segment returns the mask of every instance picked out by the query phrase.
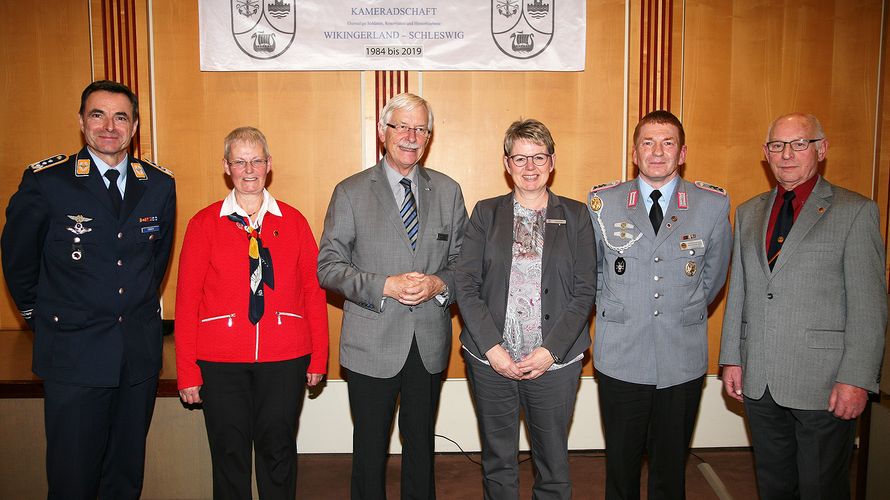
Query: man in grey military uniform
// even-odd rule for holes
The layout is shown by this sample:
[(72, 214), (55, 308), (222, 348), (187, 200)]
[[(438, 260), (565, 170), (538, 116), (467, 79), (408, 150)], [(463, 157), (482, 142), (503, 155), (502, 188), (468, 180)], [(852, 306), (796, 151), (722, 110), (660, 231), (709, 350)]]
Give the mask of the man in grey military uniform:
[(641, 118), (634, 131), (632, 158), (640, 173), (636, 179), (622, 183), (616, 181), (591, 188), (588, 204), (596, 238), (598, 265), (594, 357), (606, 445), (606, 499), (639, 498), (642, 451), (646, 450), (649, 458), (648, 498), (685, 498), (685, 464), (708, 363), (707, 309), (725, 282), (732, 243), (728, 216), (729, 201), (723, 188), (700, 182), (692, 183), (680, 178), (678, 170), (686, 158), (685, 134), (681, 122), (668, 111), (654, 111)]

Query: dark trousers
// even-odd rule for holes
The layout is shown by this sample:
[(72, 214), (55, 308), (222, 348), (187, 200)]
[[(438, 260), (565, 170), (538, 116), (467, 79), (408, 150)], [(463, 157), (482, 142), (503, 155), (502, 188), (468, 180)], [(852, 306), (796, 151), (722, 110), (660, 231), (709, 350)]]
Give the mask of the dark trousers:
[(572, 495), (568, 458), (568, 429), (573, 415), (582, 363), (577, 362), (560, 369), (546, 372), (536, 379), (519, 381), (508, 379), (495, 372), (492, 368), (464, 352), (478, 421), (482, 448), (484, 498), (488, 500), (520, 499), (518, 453), (520, 407), (524, 411), (536, 471), (533, 493), (534, 499), (570, 499)]
[(133, 384), (127, 383), (124, 374), (120, 387), (89, 387), (67, 384), (48, 380), (44, 382), (45, 402), (45, 429), (47, 441), (46, 464), (48, 483), (48, 499), (56, 499), (136, 499), (140, 497), (143, 483), (145, 452), (145, 443), (153, 411), (158, 380), (158, 376)]
[(354, 426), (352, 475), (351, 480), (351, 498), (355, 500), (380, 500), (386, 498), (385, 475), (387, 452), (397, 397), (400, 398), (399, 427), (402, 438), (401, 499), (435, 499), (434, 446), (434, 434), (436, 413), (441, 389), (441, 373), (428, 373), (424, 365), (414, 340), (405, 364), (397, 375), (391, 378), (381, 378), (371, 377), (347, 370), (348, 393)]
[(702, 393), (704, 376), (682, 384), (657, 390), (654, 385), (645, 385), (626, 382), (598, 373), (598, 390), (606, 444), (606, 499), (639, 499), (642, 455), (645, 449), (649, 460), (648, 498), (652, 500), (685, 498), (685, 464)]
[(251, 449), (255, 451), (258, 494), (263, 499), (294, 499), (296, 492), (296, 433), (310, 355), (292, 360), (255, 363), (233, 363), (198, 361), (204, 382), (201, 391), (205, 422), (211, 451), (214, 499), (251, 499)]
[(757, 400), (744, 397), (745, 411), (750, 429), (754, 454), (758, 491), (762, 500), (806, 499), (811, 500), (841, 500), (850, 498), (850, 463), (854, 439), (856, 420), (841, 420), (826, 410), (797, 410), (781, 406), (775, 402), (767, 388), (763, 396)]

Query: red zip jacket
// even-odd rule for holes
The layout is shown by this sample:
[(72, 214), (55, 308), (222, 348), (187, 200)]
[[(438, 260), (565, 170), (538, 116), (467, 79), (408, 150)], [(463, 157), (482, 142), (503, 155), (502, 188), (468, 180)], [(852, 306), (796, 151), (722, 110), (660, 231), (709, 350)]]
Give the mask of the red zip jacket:
[(326, 373), (329, 343), (326, 298), (317, 281), (317, 243), (305, 218), (297, 209), (279, 201), (280, 217), (269, 212), (265, 214), (260, 234), (264, 247), (269, 248), (274, 272), (274, 289), (264, 286), (264, 315), (256, 326), (248, 320), (249, 288), (248, 236), (235, 223), (219, 214), (223, 202), (219, 201), (200, 211), (189, 222), (180, 256), (176, 300), (175, 336), (178, 389), (204, 385), (196, 360), (219, 362), (268, 362), (294, 359), (311, 353), (308, 373)]

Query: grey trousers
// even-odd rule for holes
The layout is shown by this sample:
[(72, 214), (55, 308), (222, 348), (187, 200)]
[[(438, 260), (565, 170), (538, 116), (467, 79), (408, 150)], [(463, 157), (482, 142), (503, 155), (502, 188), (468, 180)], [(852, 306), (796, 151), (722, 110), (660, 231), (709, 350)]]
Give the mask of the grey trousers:
[(489, 366), (464, 353), (473, 395), (482, 445), (483, 479), (484, 498), (495, 500), (519, 499), (519, 470), (518, 461), (519, 413), (521, 407), (525, 416), (536, 473), (533, 491), (533, 499), (570, 499), (572, 494), (567, 451), (568, 428), (573, 415), (582, 363), (577, 362), (557, 370), (549, 371), (534, 380), (515, 381), (502, 377)]

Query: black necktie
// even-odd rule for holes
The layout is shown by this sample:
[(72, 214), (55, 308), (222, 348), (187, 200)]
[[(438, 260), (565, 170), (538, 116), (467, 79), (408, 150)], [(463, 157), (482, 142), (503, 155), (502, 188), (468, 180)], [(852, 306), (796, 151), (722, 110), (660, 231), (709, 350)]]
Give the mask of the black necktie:
[(415, 198), (411, 189), (411, 180), (404, 178), (399, 182), (405, 188), (405, 195), (403, 203), (400, 210), (400, 216), (405, 226), (412, 249), (416, 249), (418, 226), (417, 214)]
[(786, 191), (783, 196), (784, 200), (777, 217), (770, 242), (767, 255), (769, 267), (772, 270), (780, 252), (783, 244), (790, 231), (794, 221), (794, 210), (792, 201), (795, 197), (794, 191)]
[(655, 234), (657, 234), (664, 218), (662, 209), (658, 201), (662, 195), (659, 190), (656, 189), (649, 195), (653, 202), (652, 208), (650, 209), (649, 216), (650, 221), (652, 224)]
[(119, 215), (122, 203), (122, 199), (120, 191), (117, 185), (117, 181), (120, 174), (116, 169), (108, 169), (104, 175), (109, 181), (108, 191), (115, 214)]

